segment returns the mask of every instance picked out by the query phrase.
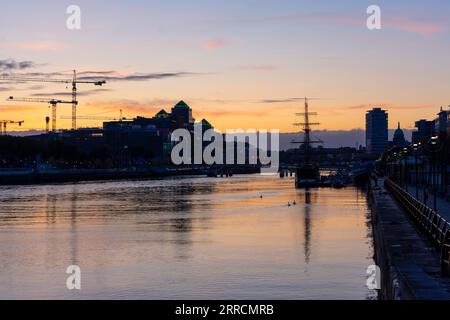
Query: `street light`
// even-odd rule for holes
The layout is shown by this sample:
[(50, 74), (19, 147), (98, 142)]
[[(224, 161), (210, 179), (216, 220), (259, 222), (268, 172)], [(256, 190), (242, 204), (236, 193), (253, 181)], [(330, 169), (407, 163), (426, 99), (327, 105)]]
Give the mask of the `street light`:
[(415, 143), (414, 142), (413, 146), (415, 161), (415, 179), (416, 197), (417, 201), (419, 199), (418, 182), (418, 168), (417, 153), (419, 148), (419, 144)]
[(394, 171), (393, 174), (396, 181), (398, 183), (399, 178), (398, 175), (398, 171), (397, 167), (398, 163), (397, 153), (395, 151), (393, 154), (394, 161), (393, 162), (394, 165), (393, 166)]
[(433, 135), (430, 139), (429, 143), (431, 147), (429, 150), (431, 152), (432, 156), (432, 174), (433, 194), (433, 208), (436, 213), (437, 211), (437, 202), (436, 197), (437, 191), (437, 187), (436, 166), (436, 155), (440, 150), (439, 143), (439, 138), (437, 135)]
[(405, 164), (405, 189), (407, 193), (408, 191), (408, 166), (407, 162), (408, 156), (408, 148), (404, 147), (406, 148), (403, 148), (403, 152)]

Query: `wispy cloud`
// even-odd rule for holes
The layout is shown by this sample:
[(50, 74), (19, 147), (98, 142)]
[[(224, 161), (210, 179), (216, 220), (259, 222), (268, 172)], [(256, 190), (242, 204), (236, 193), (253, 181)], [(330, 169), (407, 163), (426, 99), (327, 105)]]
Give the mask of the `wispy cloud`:
[(179, 100), (173, 99), (157, 98), (159, 99), (152, 99), (144, 101), (138, 101), (131, 99), (98, 100), (92, 102), (88, 102), (84, 105), (97, 109), (103, 110), (109, 112), (118, 112), (121, 108), (126, 116), (144, 115), (149, 116), (153, 116), (157, 112), (163, 108), (169, 111), (171, 107), (175, 105)]
[(2, 59), (4, 60), (0, 60), (0, 71), (8, 71), (19, 70), (23, 70), (36, 67), (37, 65), (35, 62), (31, 61), (17, 61), (13, 59)]
[(165, 72), (161, 73), (138, 73), (127, 75), (119, 76), (121, 75), (115, 76), (109, 76), (111, 75), (103, 76), (95, 76), (97, 75), (85, 76), (79, 77), (79, 79), (86, 80), (97, 80), (102, 79), (108, 81), (141, 81), (154, 80), (171, 78), (175, 78), (193, 75), (198, 75), (198, 73), (188, 72)]
[[(333, 13), (317, 13), (315, 14), (301, 14), (285, 15), (258, 17), (240, 19), (239, 21), (245, 23), (285, 22), (302, 22), (326, 25), (349, 26), (358, 26), (362, 28), (366, 28), (366, 16), (357, 17)], [(382, 25), (384, 29), (394, 29), (426, 36), (446, 31), (449, 26), (449, 20), (432, 19), (434, 20), (417, 19), (412, 17), (402, 16), (387, 16), (382, 15)]]
[(202, 112), (202, 117), (211, 117), (215, 118), (228, 117), (237, 118), (235, 117), (250, 116), (257, 117), (266, 116), (267, 112), (263, 110), (237, 110), (221, 109), (218, 109), (214, 110), (209, 110)]
[(202, 45), (203, 48), (208, 49), (217, 49), (226, 45), (226, 42), (222, 39), (210, 39), (212, 40), (205, 41)]
[(281, 98), (279, 99), (266, 99), (258, 100), (257, 103), (268, 104), (286, 103), (294, 102), (298, 101), (304, 98)]
[(245, 71), (249, 71), (266, 72), (270, 72), (274, 71), (278, 69), (276, 66), (270, 65), (245, 65), (243, 66), (239, 66), (239, 69)]
[[(59, 96), (63, 96), (70, 97), (73, 93), (66, 91), (67, 92), (61, 91), (60, 92), (56, 92), (38, 93), (31, 94), (31, 96), (36, 97), (48, 97), (53, 98)], [(85, 91), (77, 92), (77, 96), (90, 96), (102, 93), (113, 91), (114, 90), (108, 89), (92, 89), (94, 90), (89, 90)]]
[(25, 72), (17, 73), (5, 72), (1, 72), (0, 76), (5, 77), (45, 77), (64, 76), (69, 77), (68, 73), (58, 72)]
[(437, 108), (437, 106), (435, 105), (430, 104), (424, 105), (403, 105), (384, 103), (379, 104), (375, 103), (376, 104), (363, 104), (347, 106), (334, 107), (334, 109), (360, 110), (370, 110), (375, 107), (379, 107), (388, 110), (411, 110), (430, 109)]
[(432, 35), (432, 34), (444, 32), (446, 30), (446, 26), (444, 21), (430, 21), (416, 20), (406, 17), (393, 17), (389, 18), (386, 18), (385, 21), (386, 26), (391, 28), (414, 33), (424, 36)]
[[(201, 75), (201, 73), (189, 72), (171, 72), (149, 73), (136, 73), (123, 75), (119, 72), (114, 70), (109, 70), (107, 71), (83, 71), (77, 73), (78, 79), (83, 80), (95, 80), (118, 81), (139, 81), (158, 80), (170, 78), (174, 78), (197, 75)], [(0, 74), (0, 75), (5, 77), (12, 76), (18, 77), (22, 76), (27, 77), (64, 77), (67, 79), (71, 79), (71, 73), (67, 72), (31, 72), (19, 73), (13, 74), (9, 72), (4, 72)]]
[(83, 71), (80, 71), (76, 73), (79, 75), (87, 75), (91, 76), (95, 75), (100, 76), (106, 76), (119, 75), (119, 72), (115, 70), (87, 70)]
[[(289, 97), (287, 98), (282, 98), (268, 99), (264, 99), (255, 101), (255, 103), (268, 104), (280, 104), (296, 102), (305, 100), (305, 97)], [(331, 100), (327, 98), (320, 98), (312, 97), (308, 97), (308, 100)]]

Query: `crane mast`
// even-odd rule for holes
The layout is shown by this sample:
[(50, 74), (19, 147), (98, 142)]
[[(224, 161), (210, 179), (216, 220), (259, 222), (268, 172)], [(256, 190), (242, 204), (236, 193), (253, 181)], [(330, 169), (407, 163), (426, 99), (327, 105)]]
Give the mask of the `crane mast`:
[[(10, 124), (18, 124), (20, 127), (24, 121), (22, 119), (22, 121), (4, 120), (0, 120), (0, 135), (2, 132), (5, 136), (7, 132), (7, 125)], [(3, 132), (2, 131), (3, 129)]]
[(77, 89), (76, 85), (77, 81), (76, 71), (74, 69), (73, 71), (72, 90), (72, 128), (74, 131), (77, 127), (76, 121), (77, 119)]
[[(101, 86), (107, 82), (104, 80), (78, 80), (76, 70), (73, 70), (73, 75), (72, 79), (58, 79), (38, 78), (34, 78), (14, 76), (4, 76), (0, 77), (0, 80), (15, 80), (20, 82), (24, 81), (25, 82), (37, 82), (58, 83), (71, 84), (72, 88), (72, 101), (70, 102), (72, 105), (72, 128), (74, 131), (77, 127), (77, 107), (78, 103), (77, 98), (77, 84), (93, 84), (96, 86)], [(52, 109), (55, 108), (56, 110), (56, 104), (54, 107), (52, 103)], [(52, 122), (52, 127), (56, 128), (56, 123), (54, 127)], [(56, 116), (54, 120), (56, 122)], [(62, 103), (61, 101), (57, 103)]]
[[(55, 132), (56, 130), (56, 120), (57, 104), (74, 104), (74, 101), (67, 101), (58, 99), (48, 98), (18, 98), (11, 96), (6, 100), (9, 101), (21, 102), (40, 103), (45, 103), (50, 104), (50, 106), (52, 110), (52, 131)], [(75, 102), (75, 106), (77, 104), (76, 100)]]

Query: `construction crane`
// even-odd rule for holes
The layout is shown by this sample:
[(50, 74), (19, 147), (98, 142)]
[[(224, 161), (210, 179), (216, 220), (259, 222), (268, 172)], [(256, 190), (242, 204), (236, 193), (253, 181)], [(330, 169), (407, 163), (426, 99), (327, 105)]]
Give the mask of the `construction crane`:
[(7, 131), (7, 125), (10, 124), (18, 124), (20, 127), (24, 121), (23, 120), (21, 121), (3, 120), (0, 120), (0, 133), (2, 133), (2, 127), (3, 129), (3, 135), (6, 135)]
[(22, 82), (22, 81), (27, 82), (40, 82), (59, 83), (72, 84), (72, 102), (71, 100), (72, 108), (72, 129), (74, 130), (76, 129), (77, 111), (77, 84), (93, 84), (97, 86), (101, 86), (107, 82), (104, 80), (92, 80), (94, 81), (86, 80), (78, 80), (76, 70), (73, 70), (73, 75), (72, 79), (62, 79), (40, 78), (34, 78), (14, 76), (4, 76), (0, 77), (0, 80), (6, 80), (10, 81), (12, 80)]
[[(108, 117), (94, 116), (93, 116), (78, 116), (77, 119), (80, 120), (95, 120), (99, 121), (104, 120), (116, 121), (129, 120), (126, 118)], [(63, 119), (71, 119), (71, 117), (67, 116), (61, 116), (58, 118)]]
[[(48, 98), (18, 98), (11, 96), (6, 100), (11, 101), (21, 102), (42, 103), (49, 103), (52, 109), (52, 131), (55, 132), (56, 130), (56, 112), (57, 104), (73, 104), (74, 102), (72, 101), (68, 101), (56, 99)], [(75, 100), (75, 105), (78, 103)]]
[[(99, 121), (103, 120), (108, 121), (106, 120), (115, 121), (120, 121), (129, 120), (128, 118), (124, 117), (123, 118), (122, 109), (120, 109), (120, 115), (117, 119), (117, 117), (108, 117), (92, 115), (80, 116), (77, 117), (77, 119), (84, 120), (95, 120)], [(70, 119), (70, 117), (66, 116), (60, 116), (60, 119)]]

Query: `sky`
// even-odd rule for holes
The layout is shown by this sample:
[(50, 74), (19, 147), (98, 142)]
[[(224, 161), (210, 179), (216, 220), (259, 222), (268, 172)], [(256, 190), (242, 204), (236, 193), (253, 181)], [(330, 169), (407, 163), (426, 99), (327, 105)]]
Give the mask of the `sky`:
[[(434, 118), (440, 107), (450, 105), (450, 1), (363, 1), (292, 1), (284, 0), (170, 1), (18, 1), (2, 3), (2, 18), (0, 22), (0, 73), (41, 77), (68, 78), (73, 68), (83, 77), (106, 77), (107, 84), (100, 88), (86, 84), (78, 86), (79, 98), (78, 116), (118, 117), (120, 108), (127, 117), (152, 115), (162, 108), (169, 110), (180, 99), (192, 106), (195, 119), (207, 118), (217, 129), (278, 129), (282, 132), (295, 132), (295, 112), (301, 112), (304, 103), (298, 98), (307, 96), (320, 99), (310, 101), (310, 109), (318, 112), (319, 130), (350, 130), (364, 127), (365, 112), (375, 106), (381, 106), (389, 111), (389, 127), (395, 129), (399, 120), (403, 128), (413, 128), (416, 120), (423, 118)], [(46, 104), (6, 102), (8, 96), (70, 99), (70, 88), (63, 84), (0, 82), (0, 119), (25, 120), (21, 130), (42, 129), (50, 110)], [(377, 4), (381, 10), (381, 30), (369, 30), (366, 26), (367, 6)], [(73, 3), (81, 8), (81, 30), (68, 30), (66, 8)], [(57, 128), (70, 128), (71, 120), (58, 118), (71, 115), (70, 105), (60, 104), (58, 108)], [(99, 126), (102, 121), (78, 120), (79, 126)]]

